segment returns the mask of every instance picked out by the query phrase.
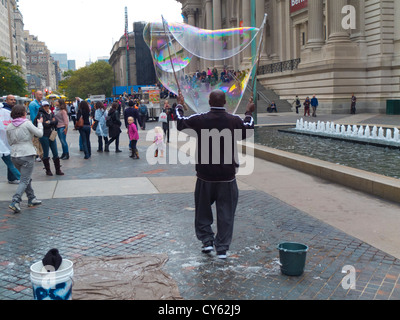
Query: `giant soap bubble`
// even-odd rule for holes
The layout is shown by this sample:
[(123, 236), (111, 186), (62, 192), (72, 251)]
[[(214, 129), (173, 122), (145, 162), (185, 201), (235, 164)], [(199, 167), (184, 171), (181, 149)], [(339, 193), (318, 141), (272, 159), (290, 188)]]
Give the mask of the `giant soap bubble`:
[[(144, 30), (144, 39), (150, 49), (154, 63), (156, 74), (162, 85), (172, 92), (176, 94), (181, 90), (187, 105), (196, 112), (205, 112), (209, 110), (209, 95), (212, 90), (221, 89), (226, 93), (227, 103), (225, 107), (230, 113), (235, 113), (241, 101), (249, 81), (253, 69), (257, 65), (262, 44), (263, 32), (266, 19), (266, 15), (261, 28), (246, 27), (218, 30), (205, 30), (182, 23), (154, 22), (147, 24)], [(234, 59), (240, 60), (245, 55), (248, 59), (246, 69), (232, 71), (228, 66)], [(206, 66), (204, 70), (197, 71), (198, 67), (195, 63)], [(251, 53), (251, 44), (256, 43), (256, 52)], [(218, 72), (213, 74), (214, 66)]]

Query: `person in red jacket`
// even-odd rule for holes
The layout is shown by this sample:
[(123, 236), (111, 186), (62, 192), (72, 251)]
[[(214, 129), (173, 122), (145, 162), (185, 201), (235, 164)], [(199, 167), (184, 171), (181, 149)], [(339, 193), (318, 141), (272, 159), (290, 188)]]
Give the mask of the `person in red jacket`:
[[(195, 132), (197, 137), (196, 164), (197, 179), (195, 191), (195, 230), (197, 238), (203, 243), (202, 252), (209, 253), (215, 248), (219, 259), (226, 259), (233, 235), (234, 218), (239, 196), (236, 178), (236, 174), (239, 167), (236, 141), (250, 137), (254, 132), (254, 121), (252, 115), (255, 108), (253, 103), (248, 104), (244, 119), (236, 115), (228, 113), (224, 107), (226, 103), (225, 93), (221, 90), (213, 90), (209, 96), (210, 111), (206, 113), (196, 114), (189, 117), (184, 117), (183, 112), (184, 98), (181, 92), (178, 97), (176, 110), (177, 122), (177, 129), (181, 131), (190, 129), (191, 133)], [(211, 226), (213, 222), (213, 216), (211, 206), (216, 201), (217, 215), (217, 233), (215, 237)]]

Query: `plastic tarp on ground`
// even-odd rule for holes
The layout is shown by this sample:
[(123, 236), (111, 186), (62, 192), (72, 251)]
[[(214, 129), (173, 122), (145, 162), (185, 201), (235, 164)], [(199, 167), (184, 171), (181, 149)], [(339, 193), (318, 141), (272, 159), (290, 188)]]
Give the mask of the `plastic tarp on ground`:
[(169, 256), (162, 254), (145, 254), (141, 255), (104, 257), (83, 257), (77, 258), (74, 262), (74, 283), (72, 293), (72, 300), (181, 300), (178, 287), (174, 280), (168, 274), (161, 270), (167, 261)]

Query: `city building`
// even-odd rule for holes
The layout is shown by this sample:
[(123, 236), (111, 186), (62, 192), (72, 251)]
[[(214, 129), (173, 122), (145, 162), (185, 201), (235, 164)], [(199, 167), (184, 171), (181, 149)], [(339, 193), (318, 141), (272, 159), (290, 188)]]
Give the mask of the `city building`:
[(51, 55), (54, 59), (54, 60), (59, 62), (59, 66), (61, 70), (62, 73), (68, 71), (68, 58), (66, 53), (51, 53)]
[(68, 70), (76, 71), (76, 60), (68, 60)]
[(108, 63), (109, 63), (109, 57), (107, 56), (102, 56), (104, 57), (99, 57), (98, 56), (97, 61), (104, 61)]
[(25, 46), (23, 38), (23, 29), (24, 27), (22, 15), (17, 6), (17, 0), (2, 0), (0, 3), (0, 56), (6, 57), (8, 61), (15, 65), (19, 65), (24, 76), (26, 72), (26, 67)]
[[(28, 30), (24, 30), (24, 39), (26, 47), (27, 75), (33, 75), (35, 79), (45, 79), (45, 86), (38, 88), (33, 88), (33, 89), (45, 91), (47, 89), (48, 92), (56, 90), (57, 86), (56, 65), (54, 58), (51, 55), (45, 43), (41, 41), (39, 41), (37, 36), (30, 35)], [(28, 81), (29, 85), (31, 83)], [(31, 77), (28, 78), (32, 79)]]
[[(142, 22), (135, 22), (133, 25), (133, 32), (128, 32), (128, 37), (129, 51), (127, 49), (126, 36), (122, 35), (119, 41), (115, 42), (110, 54), (109, 62), (113, 69), (114, 75), (114, 87), (131, 87), (136, 86), (153, 85), (157, 82), (155, 74), (154, 67), (150, 52), (143, 38), (143, 31), (146, 23)], [(127, 52), (129, 52), (128, 58), (127, 57)], [(129, 95), (132, 92), (128, 92)]]
[[(264, 34), (264, 45), (258, 70), (258, 79), (264, 87), (274, 91), (282, 99), (292, 102), (297, 93), (302, 100), (315, 94), (319, 100), (319, 111), (325, 113), (346, 113), (350, 111), (350, 100), (353, 93), (357, 96), (357, 112), (386, 112), (387, 100), (400, 99), (400, 0), (260, 0), (176, 0), (182, 4), (182, 12), (187, 23), (200, 28), (212, 30), (249, 26), (255, 21), (255, 26), (261, 26), (265, 13), (268, 16)], [(249, 51), (245, 51), (239, 58), (227, 62), (227, 68), (242, 69), (249, 63)], [(194, 59), (192, 69), (206, 68), (199, 59)]]

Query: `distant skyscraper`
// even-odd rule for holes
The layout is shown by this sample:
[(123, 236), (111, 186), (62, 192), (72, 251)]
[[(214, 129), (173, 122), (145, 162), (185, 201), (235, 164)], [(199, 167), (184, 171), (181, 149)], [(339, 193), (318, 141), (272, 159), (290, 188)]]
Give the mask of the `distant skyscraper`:
[(67, 54), (62, 54), (52, 53), (51, 56), (55, 59), (53, 60), (59, 61), (60, 69), (64, 72), (69, 70), (68, 63), (68, 61)]
[(107, 56), (102, 56), (104, 57), (99, 57), (98, 56), (97, 61), (104, 61), (108, 63), (109, 61), (109, 57)]
[(68, 60), (68, 70), (76, 71), (76, 61), (74, 60)]

